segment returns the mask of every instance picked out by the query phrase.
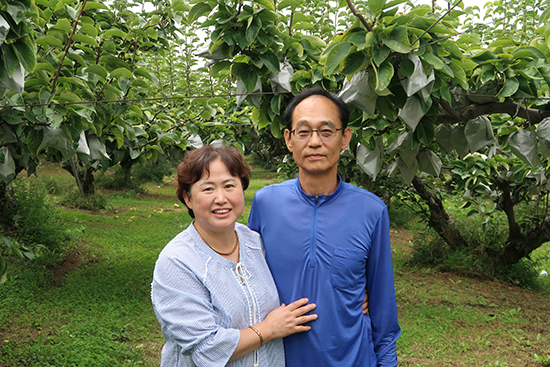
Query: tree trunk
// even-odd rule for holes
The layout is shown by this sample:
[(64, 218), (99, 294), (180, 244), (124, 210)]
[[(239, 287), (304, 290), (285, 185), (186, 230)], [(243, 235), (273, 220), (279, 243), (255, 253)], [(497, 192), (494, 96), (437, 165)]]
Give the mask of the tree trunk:
[(94, 178), (93, 173), (94, 169), (91, 167), (87, 167), (82, 174), (82, 172), (79, 173), (83, 176), (82, 177), (81, 179), (83, 191), (85, 196), (94, 195), (95, 191), (94, 182)]
[(66, 161), (61, 164), (62, 168), (70, 173), (74, 177), (77, 184), (82, 195), (86, 196), (95, 194), (94, 179), (93, 173), (94, 169), (92, 167), (88, 167), (81, 171), (78, 166), (76, 170), (78, 177), (74, 175), (75, 173), (69, 161)]
[(417, 176), (414, 176), (412, 183), (417, 193), (425, 202), (429, 208), (429, 225), (441, 236), (451, 249), (468, 248), (467, 243), (455, 221), (444, 208), (441, 198), (434, 194), (432, 189), (427, 185)]
[(131, 170), (132, 166), (131, 166), (126, 170), (124, 170), (124, 181), (126, 185), (129, 185), (131, 181)]
[[(550, 219), (544, 220), (532, 230), (527, 233), (522, 232), (521, 228), (515, 220), (514, 207), (514, 200), (511, 195), (509, 188), (505, 183), (500, 182), (499, 187), (503, 194), (503, 200), (501, 206), (508, 218), (509, 230), (508, 238), (501, 251), (495, 251), (490, 254), (490, 258), (496, 268), (507, 265), (515, 264), (523, 258), (528, 256), (531, 252), (550, 240)], [(427, 185), (417, 176), (415, 176), (412, 183), (417, 193), (429, 207), (429, 224), (444, 240), (452, 250), (465, 249), (469, 247), (455, 221), (444, 208), (441, 198), (436, 195), (431, 188)]]

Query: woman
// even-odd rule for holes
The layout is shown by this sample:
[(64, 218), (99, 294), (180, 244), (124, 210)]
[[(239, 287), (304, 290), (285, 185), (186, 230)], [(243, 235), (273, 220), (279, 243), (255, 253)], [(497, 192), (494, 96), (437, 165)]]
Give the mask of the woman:
[(301, 299), (289, 305), (280, 305), (275, 285), (265, 260), (264, 249), (259, 234), (236, 222), (244, 210), (244, 191), (249, 185), (250, 169), (236, 148), (204, 146), (189, 153), (178, 167), (178, 183), (177, 196), (187, 207), (194, 221), (189, 227), (174, 238), (162, 251), (156, 264), (152, 286), (152, 303), (166, 341), (162, 351), (161, 366), (284, 366), (284, 355), (282, 337), (298, 332), (308, 331), (310, 327), (302, 324), (315, 320), (317, 315), (305, 315), (315, 308), (315, 304), (307, 304), (308, 299)]

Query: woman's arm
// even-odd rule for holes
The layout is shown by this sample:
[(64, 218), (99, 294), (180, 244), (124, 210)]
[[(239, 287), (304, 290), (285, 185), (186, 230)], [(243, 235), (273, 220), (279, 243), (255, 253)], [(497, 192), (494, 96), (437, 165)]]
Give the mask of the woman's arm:
[(311, 327), (303, 324), (316, 320), (317, 314), (307, 315), (306, 314), (316, 308), (316, 304), (307, 304), (308, 298), (303, 298), (288, 305), (283, 304), (269, 313), (264, 320), (252, 326), (256, 331), (250, 328), (240, 330), (240, 340), (230, 360), (234, 360), (242, 357), (252, 352), (257, 348), (271, 340), (284, 337), (299, 332), (309, 331)]

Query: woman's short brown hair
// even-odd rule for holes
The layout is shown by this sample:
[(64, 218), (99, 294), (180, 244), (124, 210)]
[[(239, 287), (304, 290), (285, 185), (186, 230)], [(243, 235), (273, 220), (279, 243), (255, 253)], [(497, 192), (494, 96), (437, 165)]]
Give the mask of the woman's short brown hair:
[[(178, 181), (177, 195), (178, 199), (187, 206), (183, 196), (183, 192), (190, 194), (191, 185), (199, 181), (205, 170), (209, 175), (209, 167), (211, 162), (216, 159), (220, 159), (228, 169), (230, 174), (235, 177), (239, 177), (244, 191), (248, 188), (251, 175), (251, 169), (241, 153), (237, 148), (231, 147), (213, 147), (209, 145), (205, 145), (202, 147), (188, 152), (181, 163), (177, 166), (177, 183)], [(192, 209), (188, 208), (188, 212), (192, 218), (195, 218)]]

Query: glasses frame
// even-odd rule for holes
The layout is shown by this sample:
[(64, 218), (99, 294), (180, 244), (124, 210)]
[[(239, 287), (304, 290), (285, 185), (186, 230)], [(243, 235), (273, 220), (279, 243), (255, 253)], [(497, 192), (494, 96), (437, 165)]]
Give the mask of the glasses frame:
[(295, 131), (301, 127), (298, 127), (290, 131), (290, 135), (294, 134), (296, 140), (301, 141), (307, 141), (312, 138), (313, 132), (317, 132), (319, 139), (323, 140), (324, 141), (328, 141), (333, 140), (336, 136), (338, 131), (343, 131), (346, 129), (344, 128), (337, 128), (334, 136), (330, 138), (326, 138), (321, 135), (320, 130), (322, 129), (309, 129), (310, 133), (308, 137), (304, 139), (299, 139), (296, 134)]

